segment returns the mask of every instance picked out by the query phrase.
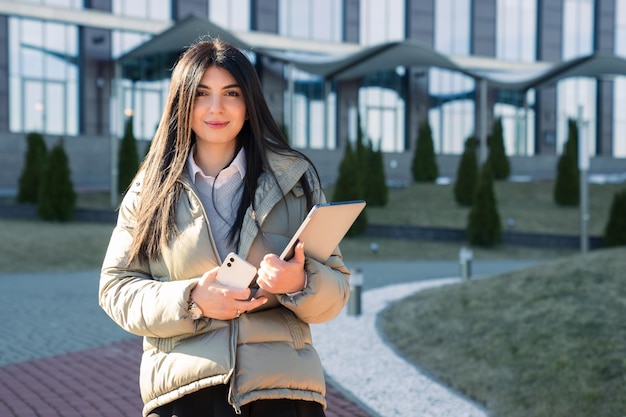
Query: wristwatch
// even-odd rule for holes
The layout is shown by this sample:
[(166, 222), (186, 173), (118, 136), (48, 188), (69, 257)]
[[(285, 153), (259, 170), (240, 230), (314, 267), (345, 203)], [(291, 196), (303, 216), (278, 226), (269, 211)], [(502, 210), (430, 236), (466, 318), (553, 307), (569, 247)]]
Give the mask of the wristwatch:
[(193, 320), (197, 320), (203, 317), (204, 317), (204, 315), (201, 309), (193, 300), (189, 300), (188, 309), (190, 316)]

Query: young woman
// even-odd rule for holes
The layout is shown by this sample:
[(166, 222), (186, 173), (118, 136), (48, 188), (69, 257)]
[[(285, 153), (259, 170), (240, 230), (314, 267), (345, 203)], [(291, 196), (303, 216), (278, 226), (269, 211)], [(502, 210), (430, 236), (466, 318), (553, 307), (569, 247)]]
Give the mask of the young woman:
[[(349, 275), (338, 248), (324, 264), (305, 256), (303, 247), (299, 244), (292, 259), (283, 262), (278, 256), (314, 203), (325, 202), (317, 172), (309, 160), (289, 146), (269, 111), (253, 66), (239, 50), (218, 40), (203, 40), (190, 47), (180, 58), (173, 71), (167, 105), (149, 153), (120, 206), (119, 215), (102, 267), (99, 294), (100, 305), (114, 321), (127, 331), (145, 337), (140, 380), (144, 416), (303, 416), (324, 416), (325, 384), (321, 362), (313, 347), (309, 324), (330, 320), (340, 312), (349, 297)], [(249, 289), (235, 289), (221, 285), (214, 279), (224, 257), (233, 250), (258, 268), (258, 276)]]

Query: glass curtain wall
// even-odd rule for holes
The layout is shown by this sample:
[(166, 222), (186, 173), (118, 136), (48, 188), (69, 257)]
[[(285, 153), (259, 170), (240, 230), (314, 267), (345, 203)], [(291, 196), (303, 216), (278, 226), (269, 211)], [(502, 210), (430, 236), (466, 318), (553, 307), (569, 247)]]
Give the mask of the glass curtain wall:
[[(497, 4), (496, 37), (496, 55), (498, 59), (522, 62), (533, 62), (536, 56), (537, 6), (536, 0), (498, 0)], [(498, 117), (502, 120), (505, 149), (509, 155), (534, 155), (534, 150), (534, 89), (526, 93), (514, 91), (499, 91), (497, 95), (497, 101), (494, 107), (494, 117)]]
[[(579, 129), (579, 135), (586, 135), (589, 146), (589, 155), (595, 155), (595, 145), (596, 85), (595, 80), (585, 77), (577, 77), (563, 80), (557, 83), (557, 104), (558, 108), (557, 131), (557, 152), (560, 153), (568, 135), (568, 119), (579, 119), (579, 112), (582, 112), (582, 125)], [(592, 0), (563, 0), (563, 62), (582, 56), (591, 54), (593, 50), (593, 17), (594, 9)]]
[[(619, 76), (614, 78), (614, 110), (613, 133), (613, 156), (622, 158), (626, 157), (626, 76)], [(626, 58), (626, 2), (620, 1), (616, 1), (616, 15), (615, 54), (622, 57)]]
[[(380, 149), (385, 152), (402, 152), (406, 149), (405, 130), (406, 105), (402, 95), (404, 86), (405, 68), (398, 68), (394, 71), (383, 72), (365, 77), (359, 91), (358, 100), (359, 104), (360, 128), (364, 135), (364, 140), (371, 140), (374, 149)], [(373, 45), (391, 41), (401, 40), (405, 39), (405, 0), (390, 0), (386, 1), (372, 0), (362, 0), (360, 11), (360, 43), (366, 45)], [(356, 140), (356, 136), (349, 139)]]
[[(472, 78), (456, 72), (431, 67), (429, 71), (429, 94), (431, 98), (430, 108), (428, 116), (436, 152), (457, 154), (462, 153), (465, 141), (469, 137), (475, 134), (475, 128), (474, 115), (475, 111), (474, 94), (476, 84)], [(470, 0), (438, 0), (435, 4), (435, 49), (439, 52), (456, 55), (470, 55)]]
[(20, 0), (20, 2), (28, 3), (32, 3), (53, 6), (58, 7), (62, 7), (79, 9), (83, 8), (83, 0)]
[[(286, 80), (293, 79), (293, 89), (286, 89), (284, 98), (285, 108), (285, 122), (291, 144), (296, 148), (336, 149), (336, 94), (331, 83), (326, 83), (322, 77), (312, 75), (287, 66), (284, 70), (284, 76)], [(334, 0), (301, 0), (297, 2), (290, 0), (284, 0), (280, 2), (279, 17), (279, 32), (282, 36), (320, 41), (341, 42), (342, 8), (342, 2)]]
[(250, 0), (230, 0), (226, 1), (222, 0), (208, 0), (209, 19), (217, 25), (224, 28), (234, 31), (248, 31), (250, 28)]
[(10, 82), (9, 87), (10, 105), (9, 114), (11, 132), (35, 132), (54, 135), (78, 135), (78, 33), (77, 26), (30, 19), (11, 17), (9, 21), (9, 71)]
[[(169, 84), (169, 75), (147, 77), (146, 72), (150, 71), (149, 63), (143, 62), (138, 62), (137, 70), (134, 75), (124, 74), (120, 81), (120, 90), (123, 106), (118, 107), (114, 97), (111, 103), (111, 115), (112, 119), (110, 125), (113, 132), (119, 136), (123, 135), (125, 122), (128, 117), (133, 117), (133, 133), (136, 139), (151, 140), (157, 128), (165, 101)], [(131, 1), (113, 0), (113, 14), (122, 16), (165, 21), (171, 19), (171, 0), (135, 0)], [(150, 39), (150, 35), (135, 32), (113, 31), (112, 36), (112, 50), (114, 60)], [(120, 109), (124, 113), (120, 115)]]

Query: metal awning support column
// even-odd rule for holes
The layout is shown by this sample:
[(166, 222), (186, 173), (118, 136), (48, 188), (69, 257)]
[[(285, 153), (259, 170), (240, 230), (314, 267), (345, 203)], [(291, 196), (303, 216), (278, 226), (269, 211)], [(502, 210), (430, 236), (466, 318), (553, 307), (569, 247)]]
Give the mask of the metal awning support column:
[(330, 145), (329, 140), (335, 135), (331, 135), (329, 131), (329, 124), (331, 107), (330, 103), (331, 85), (331, 81), (325, 78), (324, 81), (324, 101), (325, 105), (324, 118), (324, 125), (323, 132), (325, 136), (324, 141), (324, 146), (330, 149)]
[(118, 137), (119, 127), (123, 125), (123, 117), (124, 111), (122, 85), (122, 72), (121, 63), (118, 59), (114, 66), (114, 77), (112, 81), (112, 87), (111, 92), (115, 103), (113, 128), (110, 134), (110, 161), (111, 165), (110, 170), (110, 204), (112, 208), (116, 208), (119, 203), (118, 176), (119, 176), (118, 167), (119, 142)]
[(295, 68), (293, 63), (289, 61), (288, 68), (288, 98), (289, 102), (288, 107), (288, 124), (289, 140), (292, 146), (294, 145), (295, 123), (294, 111), (295, 107), (294, 99), (295, 83), (294, 76)]
[(480, 89), (479, 98), (479, 113), (480, 151), (480, 163), (482, 164), (486, 162), (487, 158), (487, 82), (484, 78), (479, 80)]

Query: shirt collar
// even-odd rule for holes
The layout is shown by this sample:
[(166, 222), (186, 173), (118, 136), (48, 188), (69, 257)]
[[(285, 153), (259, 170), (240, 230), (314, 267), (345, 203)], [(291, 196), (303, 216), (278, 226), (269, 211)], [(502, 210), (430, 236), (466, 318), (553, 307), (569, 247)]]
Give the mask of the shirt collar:
[[(242, 180), (245, 176), (246, 168), (245, 150), (242, 147), (231, 164), (223, 169), (217, 179), (215, 186), (218, 186), (238, 173)], [(193, 155), (196, 147), (195, 143), (192, 147), (188, 156), (188, 168), (191, 179), (194, 184), (196, 183), (196, 176), (198, 175), (203, 180), (211, 183), (215, 182), (215, 177), (211, 176), (205, 175), (199, 166), (195, 162)]]

